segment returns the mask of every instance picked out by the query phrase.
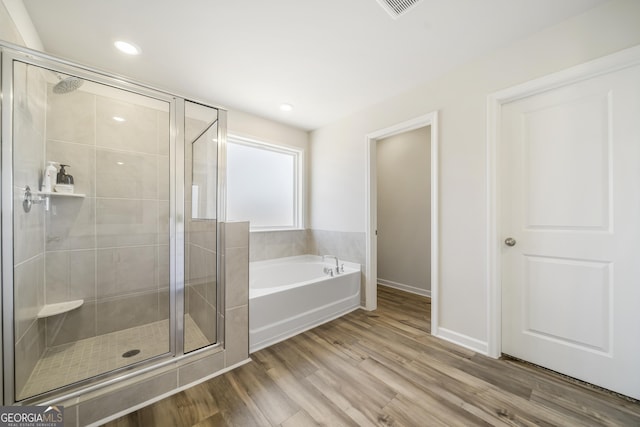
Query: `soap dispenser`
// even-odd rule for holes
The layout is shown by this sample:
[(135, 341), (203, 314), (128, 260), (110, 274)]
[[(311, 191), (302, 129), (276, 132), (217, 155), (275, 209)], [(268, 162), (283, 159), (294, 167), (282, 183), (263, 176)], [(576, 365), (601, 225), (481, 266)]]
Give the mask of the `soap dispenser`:
[(65, 167), (70, 167), (70, 165), (61, 164), (60, 166), (60, 170), (57, 175), (57, 184), (68, 184), (73, 185), (74, 183), (73, 178), (74, 177), (66, 173)]
[(57, 183), (55, 188), (56, 192), (65, 193), (73, 193), (74, 189), (74, 180), (72, 175), (67, 174), (65, 167), (71, 167), (68, 165), (60, 164), (60, 170), (57, 175)]

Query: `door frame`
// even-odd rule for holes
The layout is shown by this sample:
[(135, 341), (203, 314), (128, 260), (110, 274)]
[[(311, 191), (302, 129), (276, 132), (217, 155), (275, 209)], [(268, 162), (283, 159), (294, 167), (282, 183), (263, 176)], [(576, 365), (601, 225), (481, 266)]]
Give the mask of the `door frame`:
[(365, 309), (374, 311), (377, 307), (377, 239), (376, 235), (377, 223), (377, 188), (376, 184), (377, 172), (377, 158), (376, 145), (378, 140), (424, 127), (430, 126), (431, 145), (430, 150), (430, 166), (431, 184), (430, 188), (431, 210), (431, 296), (432, 302), (431, 321), (432, 334), (436, 334), (437, 330), (438, 308), (438, 283), (439, 274), (438, 270), (439, 248), (438, 187), (438, 163), (439, 142), (438, 137), (438, 111), (434, 111), (374, 132), (366, 134), (366, 198), (365, 202), (366, 228), (366, 234)]
[(638, 45), (525, 83), (490, 94), (487, 98), (487, 150), (486, 154), (487, 170), (487, 284), (487, 340), (488, 356), (495, 358), (500, 357), (502, 348), (501, 326), (502, 308), (501, 257), (502, 239), (506, 237), (500, 227), (501, 190), (498, 178), (501, 169), (500, 144), (500, 137), (502, 105), (547, 91), (640, 64), (640, 45)]

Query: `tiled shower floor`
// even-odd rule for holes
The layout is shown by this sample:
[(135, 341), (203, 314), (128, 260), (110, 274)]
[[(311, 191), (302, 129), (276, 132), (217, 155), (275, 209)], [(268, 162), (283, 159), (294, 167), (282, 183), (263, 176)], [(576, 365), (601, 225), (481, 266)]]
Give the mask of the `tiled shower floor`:
[[(169, 351), (169, 320), (164, 320), (120, 331), (81, 340), (47, 349), (36, 365), (31, 375), (19, 395), (19, 399), (25, 398), (104, 373)], [(185, 348), (198, 348), (208, 345), (208, 340), (188, 314), (185, 318), (186, 339)], [(137, 349), (141, 352), (134, 356), (126, 358), (121, 355), (126, 352), (133, 349)]]

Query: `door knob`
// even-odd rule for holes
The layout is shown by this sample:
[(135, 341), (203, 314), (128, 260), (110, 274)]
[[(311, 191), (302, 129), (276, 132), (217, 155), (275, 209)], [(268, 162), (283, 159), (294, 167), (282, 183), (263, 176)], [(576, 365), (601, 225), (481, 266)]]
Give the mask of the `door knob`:
[(515, 246), (516, 242), (515, 238), (509, 237), (505, 239), (504, 243), (508, 246), (513, 247), (511, 246)]

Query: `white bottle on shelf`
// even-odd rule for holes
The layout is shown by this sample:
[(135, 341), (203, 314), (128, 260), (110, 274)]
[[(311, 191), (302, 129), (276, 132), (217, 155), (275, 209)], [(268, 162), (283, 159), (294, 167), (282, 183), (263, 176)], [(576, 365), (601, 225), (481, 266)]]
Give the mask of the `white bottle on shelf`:
[(43, 184), (43, 192), (47, 193), (51, 193), (53, 191), (53, 187), (56, 181), (57, 169), (54, 165), (58, 162), (48, 161), (49, 165), (45, 169)]

